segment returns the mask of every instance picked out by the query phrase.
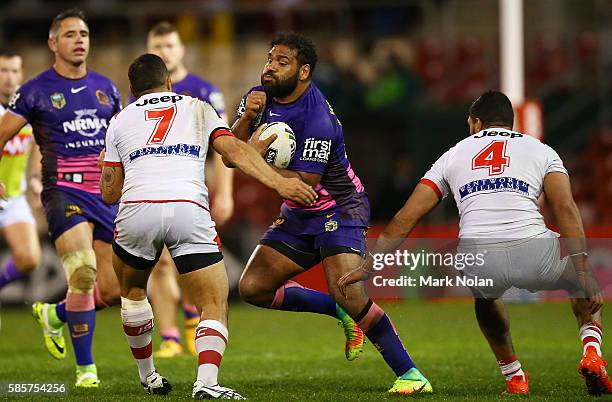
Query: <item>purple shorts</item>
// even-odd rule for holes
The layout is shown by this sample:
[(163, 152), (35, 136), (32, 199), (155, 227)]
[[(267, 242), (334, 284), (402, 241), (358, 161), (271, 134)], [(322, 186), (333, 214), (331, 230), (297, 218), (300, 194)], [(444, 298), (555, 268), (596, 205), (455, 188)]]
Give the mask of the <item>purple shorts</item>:
[(356, 254), (363, 254), (366, 250), (366, 241), (367, 227), (346, 227), (338, 226), (332, 231), (326, 232), (316, 235), (297, 235), (283, 227), (282, 218), (278, 218), (275, 222), (263, 235), (262, 240), (282, 241), (290, 245), (300, 246), (300, 249), (308, 248), (314, 252), (318, 252), (321, 247), (347, 247), (354, 250)]
[(90, 222), (94, 224), (93, 236), (94, 240), (101, 240), (108, 243), (112, 243), (114, 232), (114, 222), (118, 209), (118, 204), (109, 205), (104, 202), (99, 194), (94, 194), (66, 187), (56, 186), (56, 187), (45, 189), (41, 195), (41, 199), (44, 206), (50, 235), (53, 241), (54, 241), (62, 234), (74, 226), (82, 222)]
[(364, 255), (367, 249), (366, 242), (367, 231), (369, 222), (369, 204), (366, 199), (356, 207), (349, 210), (345, 208), (334, 208), (314, 214), (299, 210), (294, 210), (283, 205), (280, 215), (263, 235), (260, 244), (271, 246), (303, 267), (307, 269), (328, 256), (344, 252)]

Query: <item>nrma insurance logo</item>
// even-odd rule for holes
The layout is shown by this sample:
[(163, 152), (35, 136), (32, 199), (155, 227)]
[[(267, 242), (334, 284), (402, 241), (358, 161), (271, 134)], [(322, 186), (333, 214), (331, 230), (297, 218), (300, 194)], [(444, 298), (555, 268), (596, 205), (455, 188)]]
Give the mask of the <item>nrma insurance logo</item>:
[(96, 115), (97, 109), (83, 109), (79, 110), (75, 110), (74, 112), (76, 116), (73, 120), (63, 122), (63, 129), (65, 133), (72, 133), (76, 132), (85, 137), (93, 137), (97, 136), (103, 127), (105, 131), (108, 127), (108, 121), (104, 118), (100, 118)]
[(490, 178), (482, 179), (470, 182), (459, 188), (459, 192), (461, 201), (475, 194), (499, 192), (516, 192), (527, 196), (529, 192), (529, 184), (521, 180), (510, 177), (498, 177), (496, 178)]
[(304, 143), (304, 148), (300, 160), (304, 161), (308, 161), (326, 163), (329, 159), (331, 148), (331, 140), (325, 140), (313, 138), (307, 138)]

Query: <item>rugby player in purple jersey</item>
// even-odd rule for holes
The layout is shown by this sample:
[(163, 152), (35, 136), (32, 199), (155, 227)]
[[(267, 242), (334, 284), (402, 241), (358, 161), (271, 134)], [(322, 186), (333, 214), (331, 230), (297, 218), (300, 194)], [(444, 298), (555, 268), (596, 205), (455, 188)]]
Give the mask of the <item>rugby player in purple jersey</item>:
[[(266, 232), (251, 257), (241, 278), (239, 288), (241, 296), (247, 302), (265, 308), (323, 314), (339, 319), (344, 328), (346, 337), (345, 351), (347, 359), (351, 360), (359, 356), (365, 335), (374, 344), (397, 378), (389, 393), (406, 394), (432, 392), (431, 384), (419, 371), (406, 351), (387, 314), (367, 296), (362, 282), (351, 285), (344, 296), (337, 285), (338, 279), (360, 264), (366, 249), (365, 239), (370, 220), (370, 205), (364, 188), (347, 158), (342, 127), (336, 115), (324, 96), (311, 79), (317, 60), (316, 51), (312, 42), (303, 36), (292, 33), (281, 35), (272, 41), (267, 61), (263, 68), (260, 86), (252, 88), (243, 98), (232, 131), (246, 141), (261, 123), (286, 122), (292, 129), (296, 138), (296, 152), (287, 169), (277, 169), (283, 176), (299, 178), (313, 187), (320, 197), (315, 205), (304, 207), (287, 200), (282, 204), (280, 216)], [(322, 261), (330, 295), (303, 287), (290, 279)], [(251, 137), (251, 143), (257, 147), (260, 140)]]
[[(86, 61), (90, 46), (89, 29), (83, 12), (72, 9), (55, 16), (50, 28), (48, 44), (54, 55), (54, 65), (20, 87), (8, 106), (9, 110), (0, 121), (0, 149), (28, 123), (32, 126), (34, 136), (42, 155), (42, 175), (43, 189), (41, 197), (49, 227), (49, 232), (64, 267), (68, 284), (68, 290), (65, 301), (57, 305), (37, 303), (33, 306), (33, 314), (42, 327), (46, 347), (55, 358), (65, 358), (66, 351), (62, 330), (64, 323), (68, 324), (77, 364), (76, 375), (76, 387), (93, 388), (100, 386), (92, 354), (92, 343), (95, 324), (95, 305), (113, 304), (118, 302), (120, 294), (117, 280), (111, 264), (111, 245), (117, 206), (105, 204), (102, 200), (98, 184), (101, 172), (98, 166), (98, 156), (104, 147), (106, 130), (111, 117), (121, 110), (120, 94), (111, 80), (87, 68)], [(93, 291), (97, 281), (99, 291)]]

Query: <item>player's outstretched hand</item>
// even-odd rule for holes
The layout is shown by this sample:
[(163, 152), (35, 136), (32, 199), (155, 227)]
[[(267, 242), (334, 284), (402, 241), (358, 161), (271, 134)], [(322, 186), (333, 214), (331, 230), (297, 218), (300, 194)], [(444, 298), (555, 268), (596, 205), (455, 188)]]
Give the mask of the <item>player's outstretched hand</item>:
[(257, 129), (250, 138), (248, 142), (263, 158), (268, 148), (277, 137), (277, 134), (273, 134), (269, 137), (263, 140), (259, 139), (262, 132), (268, 124), (261, 124)]
[(364, 271), (361, 267), (358, 267), (344, 275), (338, 280), (337, 285), (340, 292), (343, 297), (346, 298), (346, 288), (350, 285), (358, 282), (368, 280), (369, 274)]
[(310, 206), (314, 204), (318, 197), (317, 193), (308, 185), (299, 179), (295, 178), (283, 178), (278, 187), (277, 191), (282, 198), (290, 200), (305, 206)]
[(367, 280), (371, 275), (373, 271), (372, 260), (370, 256), (362, 261), (361, 265), (342, 276), (337, 282), (338, 289), (344, 298), (346, 298), (346, 288), (350, 285), (358, 282)]
[(596, 278), (591, 270), (589, 270), (584, 273), (584, 284), (583, 284), (586, 294), (586, 299), (589, 304), (590, 309), (592, 314), (596, 313), (603, 305), (603, 297)]
[(582, 295), (579, 297), (582, 303), (586, 303), (588, 308), (591, 312), (593, 314), (603, 307), (603, 297), (596, 277), (587, 257), (586, 253), (577, 253), (571, 257), (571, 262), (575, 270), (577, 284), (581, 290)]
[(266, 93), (263, 91), (253, 91), (247, 96), (244, 114), (249, 120), (255, 119), (258, 114), (262, 112), (265, 107), (266, 103)]
[(602, 294), (598, 293), (593, 296), (588, 298), (589, 303), (590, 301), (591, 309), (591, 314), (595, 314), (598, 311), (603, 307), (604, 300)]

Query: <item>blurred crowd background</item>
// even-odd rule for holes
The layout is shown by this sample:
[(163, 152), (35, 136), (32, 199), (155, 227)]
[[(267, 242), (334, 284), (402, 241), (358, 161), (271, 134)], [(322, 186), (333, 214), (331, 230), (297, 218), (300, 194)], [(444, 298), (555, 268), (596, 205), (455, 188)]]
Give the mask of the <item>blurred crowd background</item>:
[[(258, 82), (271, 39), (277, 31), (294, 30), (313, 37), (320, 57), (313, 79), (326, 95), (343, 124), (349, 158), (371, 197), (373, 223), (385, 223), (402, 205), (420, 177), (445, 150), (468, 134), (466, 115), (470, 102), (485, 89), (500, 89), (499, 46), (499, 3), (495, 0), (191, 0), (160, 1), (116, 0), (98, 1), (5, 0), (0, 2), (0, 46), (12, 48), (23, 54), (27, 79), (52, 65), (52, 56), (46, 45), (51, 17), (64, 9), (78, 6), (88, 14), (91, 36), (89, 67), (115, 80), (126, 102), (129, 94), (127, 67), (136, 56), (144, 52), (147, 29), (160, 20), (175, 22), (187, 47), (186, 68), (221, 87), (225, 96), (230, 124), (241, 96)], [(526, 96), (542, 101), (544, 116), (544, 140), (559, 152), (570, 172), (575, 195), (587, 227), (612, 227), (612, 0), (526, 0), (524, 4)], [(280, 201), (270, 192), (238, 173), (235, 184), (235, 216), (220, 232), (227, 246), (241, 258), (247, 257), (263, 230), (276, 216)], [(454, 225), (458, 221), (454, 203), (448, 200), (427, 219), (428, 225)]]

